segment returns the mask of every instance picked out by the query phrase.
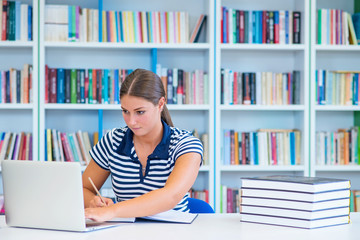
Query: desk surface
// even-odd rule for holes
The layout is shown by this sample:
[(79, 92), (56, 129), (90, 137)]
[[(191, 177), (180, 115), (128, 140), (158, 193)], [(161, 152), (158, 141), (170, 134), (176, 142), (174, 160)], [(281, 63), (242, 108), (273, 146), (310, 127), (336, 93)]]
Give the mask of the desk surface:
[(240, 214), (203, 214), (199, 215), (192, 224), (175, 224), (155, 222), (148, 222), (127, 223), (118, 227), (101, 230), (88, 233), (80, 233), (60, 231), (43, 230), (16, 228), (6, 226), (4, 216), (0, 216), (0, 240), (19, 240), (23, 239), (32, 240), (40, 240), (44, 239), (51, 240), (65, 240), (70, 239), (83, 240), (142, 239), (169, 239), (174, 240), (179, 239), (183, 240), (194, 239), (222, 239), (226, 240), (230, 239), (245, 240), (276, 240), (309, 240), (316, 239), (320, 240), (324, 239), (329, 240), (356, 240), (360, 239), (360, 213), (351, 213), (351, 224), (310, 230), (266, 225), (240, 222)]

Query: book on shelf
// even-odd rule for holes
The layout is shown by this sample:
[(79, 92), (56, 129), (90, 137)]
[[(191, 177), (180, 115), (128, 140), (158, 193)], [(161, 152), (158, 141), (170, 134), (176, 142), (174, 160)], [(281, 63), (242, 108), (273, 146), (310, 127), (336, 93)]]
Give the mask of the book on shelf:
[(209, 104), (209, 78), (208, 73), (202, 70), (197, 70), (190, 72), (185, 72), (184, 70), (177, 68), (166, 68), (161, 66), (161, 64), (157, 64), (156, 69), (156, 73), (161, 79), (163, 83), (167, 98), (168, 104)]
[(221, 93), (220, 91), (221, 104), (228, 105), (281, 105), (300, 104), (300, 72), (297, 71), (281, 73), (269, 72), (237, 72), (230, 69), (221, 69)]
[(32, 98), (32, 90), (33, 92), (32, 83), (32, 65), (28, 64), (24, 64), (24, 66), (22, 70), (12, 68), (8, 70), (2, 71), (0, 69), (0, 103), (19, 103), (23, 104), (32, 103), (33, 99)]
[(355, 33), (356, 35), (357, 43), (359, 46), (360, 42), (360, 14), (359, 12), (352, 14), (352, 19)]
[(220, 185), (220, 213), (239, 213), (240, 211), (240, 201), (241, 189), (239, 188), (232, 188), (225, 185)]
[(360, 98), (359, 71), (335, 71), (319, 69), (315, 71), (315, 85), (316, 89), (315, 93), (315, 98), (316, 104), (321, 105), (360, 105)]
[(332, 132), (318, 131), (315, 136), (316, 138), (316, 153), (315, 153), (317, 165), (360, 165), (359, 157), (360, 141), (359, 130), (359, 126), (354, 126), (348, 129), (338, 129), (338, 131)]
[(289, 10), (278, 10), (274, 11), (262, 10), (239, 10), (223, 6), (221, 9), (220, 35), (221, 35), (220, 39), (221, 43), (239, 43), (262, 44), (297, 44), (301, 43), (301, 12)]
[[(47, 4), (45, 7), (45, 41), (93, 42), (114, 42), (137, 43), (187, 43), (189, 40), (189, 13), (182, 11), (127, 11), (105, 10), (101, 12), (97, 9), (83, 8), (79, 6), (69, 5), (51, 5)], [(99, 17), (101, 18), (102, 26), (100, 25)], [(103, 32), (99, 32), (100, 26)]]
[(120, 102), (118, 92), (123, 81), (132, 71), (131, 69), (77, 69), (51, 68), (47, 65), (45, 65), (45, 103), (68, 103), (91, 104), (101, 103), (108, 104), (117, 104)]
[(299, 130), (289, 129), (260, 129), (255, 132), (237, 132), (233, 130), (225, 129), (223, 133), (223, 147), (222, 151), (223, 155), (222, 162), (223, 165), (257, 165), (261, 166), (278, 165), (301, 165), (301, 134)]
[(317, 13), (317, 44), (328, 45), (358, 45), (356, 37), (355, 29), (352, 16), (347, 12), (343, 10), (339, 9), (318, 9), (316, 15)]
[(272, 175), (274, 176), (254, 177), (242, 178), (241, 195), (241, 221), (277, 225), (311, 229), (348, 223), (350, 210), (350, 180), (328, 178)]
[(0, 19), (0, 41), (32, 41), (32, 6), (28, 4), (17, 1), (13, 1), (1, 0), (0, 3), (1, 8)]
[(209, 190), (206, 189), (202, 190), (196, 190), (192, 188), (189, 191), (189, 197), (199, 199), (204, 201), (208, 203), (209, 203)]
[[(55, 129), (45, 129), (45, 143), (46, 161), (60, 161), (79, 162), (84, 165), (88, 165), (91, 159), (89, 152), (92, 146), (90, 139), (90, 136), (88, 132), (79, 130), (75, 132), (71, 133), (67, 133), (61, 132)], [(96, 133), (94, 133), (95, 138)]]
[(12, 132), (0, 132), (0, 161), (3, 160), (32, 160), (32, 150), (29, 148), (32, 148), (32, 134), (23, 132), (18, 133)]
[(360, 212), (360, 190), (353, 190), (351, 191), (350, 208), (351, 212)]
[(199, 41), (199, 38), (201, 33), (204, 28), (205, 31), (206, 27), (206, 22), (207, 16), (203, 14), (201, 14), (198, 19), (194, 28), (190, 36), (189, 44), (190, 43), (195, 43)]

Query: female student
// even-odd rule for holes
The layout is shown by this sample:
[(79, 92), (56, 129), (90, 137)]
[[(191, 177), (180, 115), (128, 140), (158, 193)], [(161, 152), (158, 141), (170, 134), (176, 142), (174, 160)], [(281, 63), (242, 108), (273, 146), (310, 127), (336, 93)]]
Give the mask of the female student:
[[(137, 69), (129, 75), (121, 85), (120, 96), (123, 117), (127, 126), (123, 128), (116, 128), (104, 135), (98, 143), (94, 146), (90, 152), (92, 159), (88, 166), (83, 174), (83, 184), (85, 207), (85, 217), (97, 221), (105, 221), (115, 217), (138, 217), (151, 215), (172, 209), (183, 211), (188, 211), (187, 193), (196, 179), (202, 159), (202, 146), (200, 141), (189, 132), (173, 127), (172, 121), (166, 106), (166, 96), (162, 81), (157, 75), (150, 71), (142, 69)], [(104, 203), (96, 193), (88, 179), (90, 176), (95, 185), (99, 189), (110, 174), (113, 188), (118, 203), (113, 203), (111, 199), (104, 198)]]

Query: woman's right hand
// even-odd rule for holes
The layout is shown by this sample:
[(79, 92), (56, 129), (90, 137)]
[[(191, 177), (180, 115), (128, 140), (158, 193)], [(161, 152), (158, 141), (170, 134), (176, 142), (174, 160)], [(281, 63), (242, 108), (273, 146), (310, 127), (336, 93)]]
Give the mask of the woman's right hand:
[(94, 196), (94, 197), (89, 203), (89, 207), (91, 208), (102, 207), (109, 206), (114, 204), (112, 200), (113, 199), (102, 197), (104, 199), (105, 203), (106, 204), (104, 204), (99, 196)]

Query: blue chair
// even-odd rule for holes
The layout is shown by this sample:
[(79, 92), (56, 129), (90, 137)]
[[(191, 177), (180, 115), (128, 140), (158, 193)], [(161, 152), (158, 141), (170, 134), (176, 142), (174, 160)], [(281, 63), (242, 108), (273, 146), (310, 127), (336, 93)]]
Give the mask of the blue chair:
[(205, 201), (189, 197), (188, 200), (188, 208), (190, 209), (190, 213), (214, 213), (214, 211), (212, 207), (206, 202)]

